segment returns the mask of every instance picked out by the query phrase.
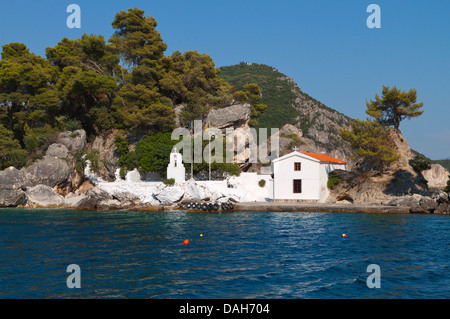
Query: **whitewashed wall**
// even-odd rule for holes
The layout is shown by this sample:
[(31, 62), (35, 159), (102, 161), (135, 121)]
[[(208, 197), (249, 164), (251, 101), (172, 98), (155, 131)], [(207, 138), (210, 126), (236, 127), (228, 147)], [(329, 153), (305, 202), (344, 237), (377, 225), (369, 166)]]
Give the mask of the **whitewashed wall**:
[[(320, 200), (320, 161), (298, 154), (294, 154), (292, 155), (273, 162), (274, 180), (274, 199), (292, 199), (315, 200)], [(302, 179), (302, 193), (293, 193), (293, 179)], [(294, 162), (301, 162), (301, 171), (294, 171)]]

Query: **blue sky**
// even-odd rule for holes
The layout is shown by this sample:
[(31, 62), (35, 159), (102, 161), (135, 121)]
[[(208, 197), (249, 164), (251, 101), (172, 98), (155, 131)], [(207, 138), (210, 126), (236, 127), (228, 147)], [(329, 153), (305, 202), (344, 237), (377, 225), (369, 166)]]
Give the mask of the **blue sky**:
[[(317, 1), (285, 0), (272, 1), (264, 0), (219, 1), (213, 0), (165, 1), (161, 0), (95, 1), (74, 0), (0, 1), (0, 45), (12, 42), (23, 42), (35, 53), (45, 56), (45, 47), (56, 45), (63, 37), (78, 38), (84, 33), (103, 34), (107, 40), (113, 32), (111, 22), (118, 11), (138, 6), (157, 20), (159, 30), (168, 47), (167, 55), (176, 50), (182, 51), (194, 50), (211, 55), (217, 67), (236, 64), (242, 61), (268, 64), (294, 79), (303, 91), (325, 104), (353, 118), (366, 118), (365, 101), (380, 93), (383, 84), (397, 87), (404, 90), (417, 89), (419, 101), (424, 103), (424, 114), (418, 118), (402, 122), (400, 129), (412, 148), (434, 159), (450, 158), (450, 1), (443, 0), (425, 1), (403, 0), (387, 1), (375, 0)], [(73, 2), (81, 7), (81, 29), (69, 29), (66, 25), (66, 7)], [(373, 2), (381, 7), (381, 29), (369, 29), (366, 24), (367, 14), (366, 9)]]

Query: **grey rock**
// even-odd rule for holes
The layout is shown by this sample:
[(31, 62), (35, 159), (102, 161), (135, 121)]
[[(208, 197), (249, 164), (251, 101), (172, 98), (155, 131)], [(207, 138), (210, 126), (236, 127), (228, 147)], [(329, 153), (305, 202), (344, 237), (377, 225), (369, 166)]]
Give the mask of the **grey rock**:
[(64, 198), (60, 195), (55, 192), (51, 187), (44, 185), (37, 185), (33, 187), (26, 190), (27, 200), (27, 205), (30, 206), (52, 207), (59, 206), (64, 206)]
[(27, 183), (24, 172), (21, 170), (16, 169), (16, 168), (12, 166), (2, 171), (0, 171), (0, 189), (4, 188), (13, 189), (17, 189), (22, 188), (28, 185), (30, 186), (32, 184)]
[(102, 202), (113, 199), (111, 195), (106, 192), (95, 187), (87, 190), (85, 194), (83, 195), (84, 197), (80, 199), (74, 207), (81, 209), (95, 209), (99, 208), (99, 204)]
[(123, 206), (129, 206), (136, 205), (140, 203), (140, 198), (135, 195), (131, 193), (127, 192), (113, 193), (113, 198), (118, 201)]
[(180, 201), (183, 196), (185, 192), (183, 188), (179, 186), (175, 185), (173, 186), (167, 186), (155, 192), (154, 197), (158, 200), (164, 205), (165, 204), (171, 204)]
[(49, 146), (46, 152), (46, 155), (58, 158), (68, 158), (69, 154), (69, 152), (66, 146), (62, 144), (60, 144), (54, 143)]
[(386, 205), (391, 206), (402, 206), (409, 207), (411, 213), (434, 213), (438, 205), (437, 201), (430, 197), (424, 196), (417, 194), (403, 196), (392, 200), (386, 203)]
[(438, 164), (431, 164), (429, 169), (421, 172), (424, 177), (428, 182), (428, 186), (431, 187), (441, 188), (446, 186), (450, 175), (449, 173), (442, 165)]
[(237, 104), (222, 108), (218, 109), (212, 109), (206, 118), (205, 123), (210, 123), (210, 127), (215, 127), (221, 129), (229, 127), (236, 127), (241, 125), (247, 122), (250, 116), (250, 105), (246, 103), (244, 104)]
[(46, 155), (41, 159), (37, 161), (27, 168), (22, 170), (27, 181), (33, 185), (43, 184), (52, 187), (61, 183), (66, 182), (69, 178), (71, 172), (67, 161), (56, 158), (52, 156)]
[(67, 207), (71, 208), (75, 208), (79, 207), (83, 200), (86, 200), (87, 197), (84, 195), (75, 195), (74, 193), (70, 193), (65, 197), (64, 202), (64, 206)]
[(21, 205), (25, 205), (26, 203), (27, 198), (25, 192), (11, 188), (0, 188), (0, 207), (15, 207)]
[(291, 124), (286, 124), (281, 128), (279, 132), (280, 136), (286, 135), (290, 135), (294, 134), (295, 135), (299, 138), (301, 138), (303, 135), (302, 131), (293, 125)]
[(67, 148), (69, 152), (73, 155), (80, 151), (85, 147), (86, 143), (86, 132), (83, 130), (77, 130), (72, 132), (68, 131), (60, 133), (57, 138), (56, 142), (59, 144), (63, 144)]
[(121, 202), (115, 199), (110, 199), (106, 200), (103, 200), (98, 203), (96, 208), (99, 209), (118, 209), (122, 208), (122, 206)]

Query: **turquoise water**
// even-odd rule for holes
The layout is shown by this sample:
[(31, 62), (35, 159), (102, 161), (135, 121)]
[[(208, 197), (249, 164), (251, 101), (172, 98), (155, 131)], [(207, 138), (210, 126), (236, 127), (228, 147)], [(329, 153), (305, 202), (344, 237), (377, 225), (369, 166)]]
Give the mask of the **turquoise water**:
[[(372, 214), (249, 212), (219, 213), (96, 211), (1, 209), (0, 214), (0, 298), (262, 298), (266, 299), (315, 298), (450, 298), (450, 259), (450, 216), (434, 215), (404, 215)], [(69, 264), (77, 264), (81, 269), (81, 289), (69, 289), (65, 282), (70, 274), (65, 271)], [(378, 264), (381, 271), (381, 289), (368, 289), (366, 282), (369, 275), (366, 271), (369, 264)], [(186, 239), (191, 240), (187, 246), (182, 243)]]

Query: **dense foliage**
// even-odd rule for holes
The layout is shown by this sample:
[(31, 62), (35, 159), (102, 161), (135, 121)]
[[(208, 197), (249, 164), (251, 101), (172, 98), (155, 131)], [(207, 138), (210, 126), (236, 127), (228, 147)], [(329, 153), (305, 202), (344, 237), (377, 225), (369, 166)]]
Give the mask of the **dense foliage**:
[[(353, 156), (357, 158), (370, 158), (374, 164), (373, 168), (385, 168), (398, 159), (398, 156), (393, 148), (389, 134), (389, 127), (392, 126), (398, 131), (400, 123), (403, 119), (420, 116), (423, 112), (422, 107), (424, 103), (416, 103), (417, 99), (417, 93), (414, 88), (407, 92), (399, 90), (395, 87), (391, 88), (383, 85), (382, 96), (376, 95), (375, 100), (371, 100), (366, 103), (367, 108), (365, 112), (374, 119), (364, 121), (357, 119), (351, 121), (351, 128), (347, 129), (341, 129), (341, 137), (352, 145), (353, 151)], [(430, 168), (429, 163), (423, 158), (417, 157), (409, 163), (419, 171)]]
[(377, 120), (378, 123), (387, 126), (392, 126), (396, 129), (398, 129), (401, 121), (406, 118), (411, 118), (419, 116), (423, 113), (422, 107), (424, 103), (417, 103), (417, 92), (414, 88), (407, 92), (399, 90), (395, 87), (391, 88), (387, 86), (383, 86), (381, 98), (377, 93), (375, 99), (366, 103), (367, 107), (366, 113), (370, 116)]
[[(157, 21), (152, 17), (145, 15), (143, 10), (135, 8), (118, 12), (112, 23), (115, 33), (107, 40), (101, 35), (85, 34), (79, 39), (64, 38), (52, 47), (46, 47), (46, 58), (34, 54), (22, 43), (10, 43), (3, 46), (0, 63), (0, 137), (2, 141), (0, 148), (0, 169), (12, 165), (20, 167), (39, 153), (38, 149), (44, 149), (58, 132), (83, 128), (90, 137), (118, 128), (129, 135), (144, 136), (172, 130), (175, 126), (175, 105), (185, 105), (180, 114), (181, 125), (187, 125), (191, 120), (204, 118), (211, 108), (228, 106), (233, 100), (234, 87), (218, 76), (219, 72), (210, 56), (193, 51), (182, 53), (176, 51), (170, 56), (163, 55), (167, 47), (157, 29)], [(121, 167), (130, 168), (139, 165), (145, 170), (153, 169), (152, 165), (139, 162), (138, 152), (148, 152), (143, 145), (133, 153), (125, 152), (126, 146), (121, 140)], [(256, 93), (260, 92), (258, 85), (249, 85), (244, 99), (252, 101), (252, 112), (256, 117), (265, 107), (257, 103)]]
[(341, 129), (341, 138), (351, 143), (353, 150), (353, 156), (356, 158), (362, 158), (367, 157), (372, 159), (375, 165), (372, 168), (384, 168), (398, 159), (398, 157), (391, 145), (388, 130), (376, 121), (365, 120), (365, 121), (357, 119), (351, 121), (351, 129)]
[[(156, 172), (165, 177), (170, 154), (173, 148), (179, 141), (171, 139), (171, 133), (165, 132), (159, 132), (146, 137), (136, 144), (135, 150), (131, 150), (127, 140), (119, 134), (116, 135), (115, 142), (119, 155), (119, 162), (120, 166), (130, 171), (137, 167), (142, 173), (152, 172)], [(226, 172), (232, 175), (239, 175), (239, 168), (237, 164), (233, 163), (226, 163), (225, 158), (222, 158), (222, 163), (213, 161), (211, 164), (211, 170)], [(201, 163), (194, 163), (193, 168), (194, 174), (203, 171), (208, 171), (210, 165), (203, 159)], [(189, 163), (184, 163), (187, 173), (191, 169)], [(206, 149), (208, 141), (204, 139), (202, 149)], [(216, 155), (212, 151), (212, 156)]]
[(427, 170), (431, 168), (431, 162), (427, 158), (422, 155), (417, 154), (411, 161), (410, 159), (410, 165), (414, 167), (417, 170), (421, 172), (422, 171)]

